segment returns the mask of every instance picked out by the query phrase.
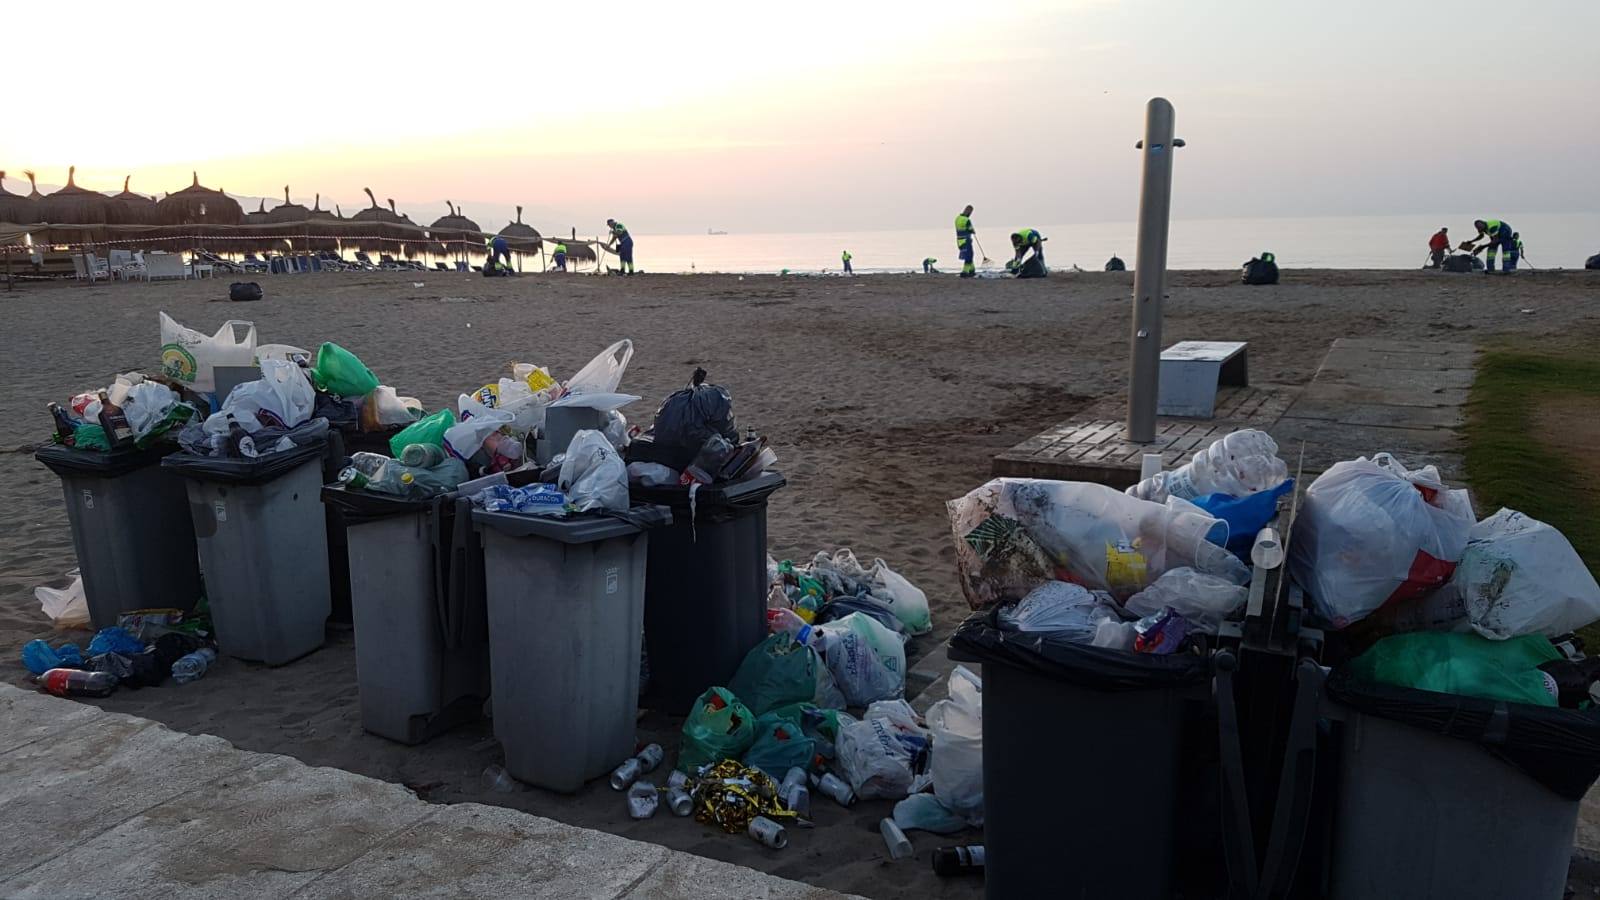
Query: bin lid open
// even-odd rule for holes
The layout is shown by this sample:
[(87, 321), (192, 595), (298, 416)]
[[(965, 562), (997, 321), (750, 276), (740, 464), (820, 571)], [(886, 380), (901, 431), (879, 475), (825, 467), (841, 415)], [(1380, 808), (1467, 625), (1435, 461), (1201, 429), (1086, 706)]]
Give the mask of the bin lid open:
[(587, 543), (631, 535), (672, 522), (672, 511), (664, 506), (646, 505), (631, 507), (627, 514), (605, 513), (582, 513), (565, 518), (488, 511), (475, 509), (472, 514), (474, 526), (479, 531), (492, 530), (514, 537), (538, 537), (570, 544)]

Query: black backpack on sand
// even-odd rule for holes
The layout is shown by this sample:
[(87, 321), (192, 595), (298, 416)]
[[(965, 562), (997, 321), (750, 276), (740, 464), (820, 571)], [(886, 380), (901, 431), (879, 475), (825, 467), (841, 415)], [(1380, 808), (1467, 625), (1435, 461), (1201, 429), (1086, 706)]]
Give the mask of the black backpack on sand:
[(238, 302), (255, 301), (263, 299), (264, 294), (258, 283), (251, 282), (247, 283), (234, 283), (230, 284), (229, 297), (230, 301)]
[(1471, 273), (1475, 268), (1473, 264), (1476, 258), (1468, 254), (1447, 256), (1442, 262), (1440, 267), (1442, 271), (1450, 272)]

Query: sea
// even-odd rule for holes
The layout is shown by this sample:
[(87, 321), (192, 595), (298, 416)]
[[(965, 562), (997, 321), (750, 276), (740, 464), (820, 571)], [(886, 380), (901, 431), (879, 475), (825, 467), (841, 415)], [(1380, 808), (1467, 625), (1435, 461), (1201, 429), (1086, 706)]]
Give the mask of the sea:
[[(1169, 230), (1168, 269), (1232, 269), (1264, 251), (1273, 252), (1282, 268), (1418, 269), (1428, 260), (1427, 240), (1440, 226), (1448, 228), (1454, 245), (1474, 236), (1474, 213), (1346, 217), (1201, 219), (1173, 221)], [(635, 234), (635, 261), (642, 271), (684, 273), (816, 273), (840, 271), (842, 251), (849, 250), (856, 273), (899, 273), (920, 271), (923, 258), (933, 257), (940, 272), (959, 271), (952, 226), (912, 229), (811, 233)], [(978, 219), (978, 240), (998, 271), (1011, 254), (1008, 234), (1022, 225), (1039, 229), (1048, 239), (1044, 252), (1050, 268), (1101, 271), (1114, 254), (1134, 268), (1137, 230), (1135, 222), (989, 225)], [(1582, 268), (1587, 258), (1600, 252), (1600, 213), (1501, 214), (1522, 235), (1529, 263), (1535, 269)]]

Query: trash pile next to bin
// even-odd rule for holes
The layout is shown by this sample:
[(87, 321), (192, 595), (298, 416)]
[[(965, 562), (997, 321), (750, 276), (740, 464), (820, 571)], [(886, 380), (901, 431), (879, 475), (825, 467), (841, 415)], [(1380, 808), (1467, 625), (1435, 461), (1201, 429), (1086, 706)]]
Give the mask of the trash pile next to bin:
[(21, 650), (21, 660), (43, 691), (65, 697), (109, 697), (119, 686), (132, 689), (163, 684), (169, 675), (180, 685), (201, 678), (216, 658), (205, 614), (189, 615), (178, 609), (135, 610), (120, 617), (119, 624), (97, 631), (85, 650), (68, 641), (52, 647), (41, 638), (27, 642)]

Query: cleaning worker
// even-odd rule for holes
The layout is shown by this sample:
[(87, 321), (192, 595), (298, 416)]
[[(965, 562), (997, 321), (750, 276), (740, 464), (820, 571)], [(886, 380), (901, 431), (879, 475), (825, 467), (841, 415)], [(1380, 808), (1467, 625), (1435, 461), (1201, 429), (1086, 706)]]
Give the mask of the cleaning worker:
[(1512, 238), (1517, 254), (1518, 260), (1522, 262), (1526, 262), (1527, 258), (1524, 244), (1520, 237), (1519, 233), (1514, 232)]
[(563, 242), (558, 241), (555, 246), (553, 257), (555, 270), (563, 272), (567, 272), (567, 254), (568, 250), (567, 245)]
[(1007, 270), (1018, 278), (1045, 277), (1047, 273), (1041, 245), (1048, 239), (1035, 229), (1024, 228), (1011, 234), (1011, 241), (1015, 254), (1013, 259), (1007, 263)]
[[(1494, 272), (1497, 250), (1504, 249), (1506, 254), (1503, 272), (1508, 273), (1515, 271), (1518, 258), (1518, 252), (1514, 239), (1515, 233), (1509, 224), (1501, 220), (1490, 219), (1473, 221), (1477, 232), (1476, 237), (1461, 244), (1461, 249), (1469, 251), (1475, 255), (1481, 250), (1488, 248), (1485, 257), (1485, 275)], [(1476, 246), (1476, 241), (1486, 239), (1488, 243)]]
[(929, 257), (924, 259), (922, 263), (923, 273), (926, 274), (938, 274), (937, 270), (933, 268), (937, 260), (936, 258)]
[(625, 225), (612, 219), (608, 219), (607, 224), (612, 236), (615, 249), (623, 266), (623, 274), (630, 275), (634, 274), (633, 246), (633, 240)]
[[(503, 236), (496, 235), (486, 240), (486, 251), (489, 257), (486, 265), (498, 268), (502, 268), (508, 273), (512, 270), (508, 242)], [(500, 260), (504, 260), (503, 265)]]
[(1429, 268), (1439, 268), (1448, 252), (1450, 244), (1446, 227), (1441, 227), (1438, 232), (1431, 237), (1428, 243), (1430, 254)]
[(852, 258), (852, 254), (848, 250), (844, 250), (841, 255), (844, 274), (853, 274), (853, 270), (851, 262)]
[(955, 230), (959, 257), (962, 262), (961, 278), (975, 277), (975, 272), (973, 249), (975, 231), (970, 217), (974, 208), (969, 203), (955, 219)]

